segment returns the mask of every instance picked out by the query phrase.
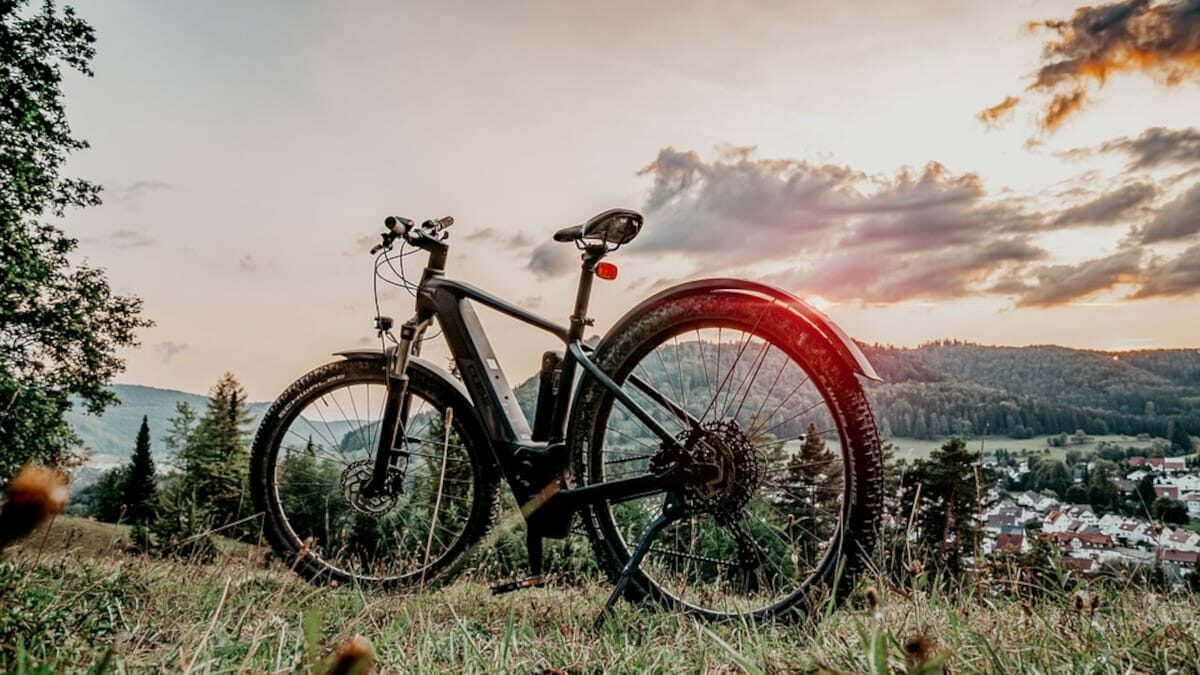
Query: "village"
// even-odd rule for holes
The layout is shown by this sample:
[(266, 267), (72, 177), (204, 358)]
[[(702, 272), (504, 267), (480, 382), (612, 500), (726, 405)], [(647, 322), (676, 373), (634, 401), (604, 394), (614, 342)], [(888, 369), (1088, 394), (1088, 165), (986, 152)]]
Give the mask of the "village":
[[(1110, 479), (1122, 499), (1139, 500), (1138, 486), (1150, 478), (1155, 500), (1172, 500), (1186, 506), (1186, 516), (1175, 515), (1173, 524), (1148, 517), (1151, 505), (1146, 503), (1141, 518), (1113, 512), (1101, 513), (1090, 504), (1068, 503), (1057, 498), (1049, 491), (1010, 491), (997, 487), (990, 488), (980, 517), (986, 534), (981, 550), (989, 556), (1005, 552), (1028, 552), (1038, 538), (1056, 546), (1060, 552), (1063, 567), (1085, 576), (1094, 576), (1108, 563), (1130, 568), (1160, 565), (1170, 584), (1178, 584), (1200, 568), (1200, 492), (1200, 467), (1189, 467), (1185, 457), (1155, 457), (1133, 456), (1123, 463), (1124, 476)], [(993, 454), (983, 457), (983, 464), (999, 477), (998, 486), (1019, 480), (1030, 471), (1028, 458), (1004, 467)], [(1072, 478), (1075, 484), (1082, 483), (1086, 470), (1076, 470)], [(1095, 467), (1093, 459), (1087, 463), (1087, 470)]]

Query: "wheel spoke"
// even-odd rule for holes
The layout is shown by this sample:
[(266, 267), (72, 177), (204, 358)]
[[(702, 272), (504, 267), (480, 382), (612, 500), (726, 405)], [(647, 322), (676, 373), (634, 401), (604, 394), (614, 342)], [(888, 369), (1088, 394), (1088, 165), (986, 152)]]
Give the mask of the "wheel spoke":
[[(685, 451), (706, 453), (704, 461), (721, 463), (756, 460), (756, 469), (738, 475), (748, 476), (744, 494), (734, 491), (738, 483), (715, 483), (704, 492), (690, 488), (680, 494), (690, 515), (667, 527), (651, 545), (642, 572), (660, 589), (684, 602), (722, 614), (736, 614), (770, 607), (825, 577), (814, 574), (830, 563), (832, 536), (840, 531), (847, 470), (839, 445), (827, 459), (795, 443), (814, 438), (847, 438), (821, 390), (793, 344), (791, 335), (771, 337), (778, 326), (758, 331), (772, 304), (763, 302), (741, 313), (736, 321), (714, 321), (710, 327), (689, 324), (648, 337), (647, 346), (630, 348), (640, 357), (616, 370), (628, 374), (624, 387), (658, 420), (675, 420), (684, 427), (678, 437), (691, 445)], [(602, 392), (595, 427), (602, 430), (603, 442), (595, 445), (582, 484), (617, 481), (648, 474), (648, 463), (663, 452), (656, 436), (609, 395)], [(662, 493), (609, 500), (599, 514), (615, 528), (614, 544), (629, 552), (661, 508)], [(725, 516), (720, 500), (743, 494)], [(674, 408), (696, 415), (690, 424)], [(811, 430), (800, 435), (794, 427), (802, 422)]]
[[(475, 508), (476, 476), (460, 421), (456, 421), (448, 438), (439, 424), (445, 413), (418, 389), (412, 390), (408, 429), (400, 436), (404, 459), (395, 465), (397, 490), (390, 495), (365, 497), (358, 494), (373, 468), (374, 457), (382, 435), (386, 385), (381, 372), (364, 381), (361, 376), (333, 381), (294, 405), (297, 412), (276, 437), (287, 440), (276, 445), (274, 489), (286, 530), (296, 542), (313, 536), (312, 549), (320, 563), (347, 576), (370, 579), (415, 579), (426, 569), (444, 564), (444, 557), (455, 552), (467, 529), (470, 515)], [(441, 508), (434, 515), (433, 506), (440, 492)], [(425, 560), (426, 537), (433, 543)], [(444, 452), (446, 470), (440, 474)]]

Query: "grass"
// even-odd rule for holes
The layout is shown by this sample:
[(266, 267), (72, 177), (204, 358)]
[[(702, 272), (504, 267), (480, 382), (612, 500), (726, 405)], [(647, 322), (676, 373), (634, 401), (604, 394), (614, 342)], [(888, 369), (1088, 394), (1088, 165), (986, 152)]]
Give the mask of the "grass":
[(681, 616), (624, 603), (598, 634), (590, 626), (609, 589), (598, 581), (578, 587), (551, 587), (492, 597), (484, 581), (468, 578), (418, 595), (380, 595), (349, 588), (315, 588), (247, 551), (230, 553), (208, 566), (151, 560), (120, 553), (120, 530), (76, 519), (58, 518), (43, 549), (39, 531), (0, 563), (0, 669), (19, 672), (296, 672), (310, 667), (352, 634), (363, 634), (374, 644), (381, 672), (820, 672), (905, 672), (906, 647), (919, 634), (935, 644), (930, 650), (945, 655), (954, 672), (1011, 672), (1076, 673), (1200, 671), (1200, 598), (1188, 595), (1153, 598), (1136, 591), (1105, 592), (1094, 615), (1076, 611), (1071, 591), (1033, 605), (963, 593), (882, 592), (875, 611), (860, 600), (839, 609), (824, 608), (801, 625), (706, 625)]
[[(990, 436), (985, 439), (984, 448), (988, 452), (1004, 449), (1014, 454), (1029, 452), (1040, 456), (1063, 460), (1067, 452), (1072, 450), (1081, 452), (1085, 456), (1094, 454), (1099, 443), (1103, 441), (1115, 443), (1121, 447), (1133, 447), (1149, 449), (1154, 439), (1139, 439), (1133, 436), (1113, 435), (1104, 435), (1090, 436), (1083, 444), (1052, 447), (1047, 444), (1048, 435), (1040, 435), (1025, 439), (1016, 439), (1000, 436)], [(949, 439), (929, 440), (897, 437), (888, 439), (898, 448), (894, 456), (900, 459), (927, 459), (932, 451), (942, 446)], [(973, 450), (978, 450), (980, 446), (980, 438), (976, 437), (968, 441), (968, 446)]]

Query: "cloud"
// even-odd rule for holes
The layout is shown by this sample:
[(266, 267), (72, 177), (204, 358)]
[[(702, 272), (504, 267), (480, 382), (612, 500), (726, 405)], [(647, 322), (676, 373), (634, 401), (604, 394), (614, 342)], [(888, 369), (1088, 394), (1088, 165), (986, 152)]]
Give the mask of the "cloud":
[(575, 247), (563, 243), (550, 241), (539, 245), (533, 249), (527, 267), (538, 279), (546, 279), (560, 276), (569, 272), (576, 268), (578, 264), (578, 258)]
[(1157, 190), (1153, 185), (1146, 183), (1130, 183), (1115, 191), (1100, 195), (1091, 201), (1064, 209), (1055, 220), (1057, 225), (1101, 225), (1117, 222), (1144, 206), (1157, 196)]
[(189, 345), (185, 343), (179, 343), (172, 341), (165, 341), (155, 344), (154, 349), (159, 355), (161, 359), (164, 363), (170, 362), (174, 357), (189, 349)]
[(980, 294), (991, 286), (985, 282), (993, 275), (1044, 258), (1045, 252), (1021, 238), (995, 240), (979, 246), (968, 244), (950, 246), (940, 250), (900, 255), (873, 247), (854, 248), (834, 255), (807, 269), (793, 269), (768, 276), (767, 281), (784, 287), (815, 294), (830, 300), (860, 300), (869, 302), (890, 303), (913, 299), (954, 299)]
[(1175, 199), (1161, 207), (1155, 216), (1137, 232), (1140, 241), (1145, 244), (1186, 239), (1200, 231), (1200, 182)]
[(1111, 288), (1120, 283), (1135, 282), (1139, 279), (1141, 252), (1136, 250), (1125, 250), (1107, 257), (1087, 261), (1074, 265), (1057, 265), (1042, 267), (1032, 272), (1038, 283), (1029, 287), (1017, 300), (1017, 307), (1044, 307), (1064, 304)]
[[(1127, 0), (1123, 2), (1077, 8), (1069, 20), (1032, 21), (1028, 28), (1049, 30), (1053, 35), (1043, 46), (1042, 63), (1027, 90), (1045, 97), (1039, 122), (1043, 130), (1052, 132), (1070, 116), (1087, 104), (1091, 87), (1102, 88), (1113, 73), (1136, 72), (1151, 76), (1166, 86), (1173, 86), (1189, 79), (1200, 79), (1200, 0), (1152, 3), (1148, 0)], [(999, 116), (988, 111), (1005, 112), (1016, 103), (1005, 105), (1014, 97), (1007, 97), (1005, 101), (979, 114), (982, 121), (994, 123)]]
[[(890, 303), (921, 299), (945, 300), (988, 295), (1013, 298), (1019, 307), (1041, 307), (1064, 304), (1128, 283), (1138, 295), (1193, 292), (1180, 280), (1190, 268), (1183, 262), (1170, 263), (1151, 257), (1146, 244), (1187, 239), (1200, 231), (1200, 184), (1164, 205), (1155, 204), (1162, 191), (1155, 182), (1135, 180), (1102, 194), (1075, 188), (1057, 196), (1063, 206), (1038, 210), (1034, 200), (989, 191), (975, 173), (956, 173), (933, 161), (919, 170), (903, 169), (891, 175), (869, 175), (841, 165), (755, 157), (753, 148), (722, 148), (709, 160), (694, 152), (665, 148), (640, 174), (654, 178), (643, 205), (648, 222), (631, 255), (676, 256), (709, 274), (766, 274), (766, 280), (798, 292), (816, 294), (831, 300)], [(1072, 264), (1058, 264), (1037, 242), (1041, 236), (1060, 230), (1138, 222), (1113, 255)], [(530, 267), (542, 276), (565, 272), (571, 264), (549, 244), (538, 247)]]
[(857, 197), (852, 183), (866, 177), (843, 166), (814, 164), (797, 160), (753, 159), (754, 148), (720, 148), (714, 161), (704, 161), (696, 152), (665, 148), (639, 175), (652, 177), (653, 184), (643, 209), (654, 214), (654, 225), (645, 229), (638, 243), (641, 250), (655, 252), (669, 251), (695, 253), (724, 258), (726, 262), (749, 262), (760, 258), (762, 253), (789, 249), (796, 250), (828, 236), (836, 211)]
[(124, 203), (136, 202), (154, 193), (176, 189), (175, 186), (167, 182), (156, 180), (141, 180), (126, 184), (114, 184), (105, 186), (104, 191), (109, 201)]
[(1118, 152), (1128, 155), (1131, 161), (1130, 168), (1148, 169), (1167, 164), (1200, 164), (1200, 130), (1193, 127), (1175, 130), (1157, 127), (1144, 130), (1137, 138), (1124, 137), (1106, 142), (1100, 146), (1099, 150), (1105, 152)]
[(1150, 263), (1144, 271), (1142, 283), (1131, 298), (1147, 298), (1163, 296), (1181, 296), (1190, 295), (1200, 292), (1200, 244), (1187, 249), (1174, 258), (1168, 259), (1157, 258)]
[(752, 148), (723, 148), (708, 162), (695, 153), (665, 148), (642, 173), (655, 179), (644, 206), (649, 221), (637, 250), (651, 253), (674, 252), (716, 270), (764, 262), (793, 263), (773, 275), (774, 282), (831, 298), (891, 302), (917, 297), (948, 298), (978, 293), (993, 275), (1009, 273), (1013, 266), (1041, 259), (1045, 253), (1030, 242), (1030, 236), (1052, 226), (1042, 214), (1026, 210), (1020, 203), (990, 198), (977, 174), (955, 174), (934, 161), (919, 170), (904, 169), (891, 176), (870, 176), (846, 166), (754, 157)]
[(114, 247), (123, 249), (136, 248), (142, 248), (156, 245), (158, 241), (144, 233), (136, 230), (122, 229), (113, 232), (109, 237), (109, 241)]
[(1015, 96), (1007, 96), (1004, 100), (997, 104), (987, 108), (977, 115), (977, 119), (990, 127), (994, 127), (1012, 118), (1014, 109), (1021, 100)]
[(503, 232), (489, 227), (483, 229), (474, 231), (468, 234), (463, 238), (467, 241), (493, 241), (509, 248), (519, 249), (533, 246), (534, 242), (529, 236), (522, 232)]

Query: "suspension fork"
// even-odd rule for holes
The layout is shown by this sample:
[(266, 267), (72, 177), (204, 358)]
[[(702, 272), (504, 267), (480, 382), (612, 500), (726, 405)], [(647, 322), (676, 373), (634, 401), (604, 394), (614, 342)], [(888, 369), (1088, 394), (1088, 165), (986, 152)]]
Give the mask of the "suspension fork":
[(387, 367), (387, 387), (378, 445), (375, 451), (374, 463), (370, 482), (362, 490), (368, 496), (384, 493), (388, 489), (387, 482), (389, 469), (400, 457), (408, 455), (403, 445), (405, 439), (396, 437), (402, 433), (406, 433), (410, 412), (412, 396), (408, 391), (409, 379), (407, 369), (410, 356), (419, 355), (420, 340), (430, 321), (413, 317), (401, 326), (400, 337)]

